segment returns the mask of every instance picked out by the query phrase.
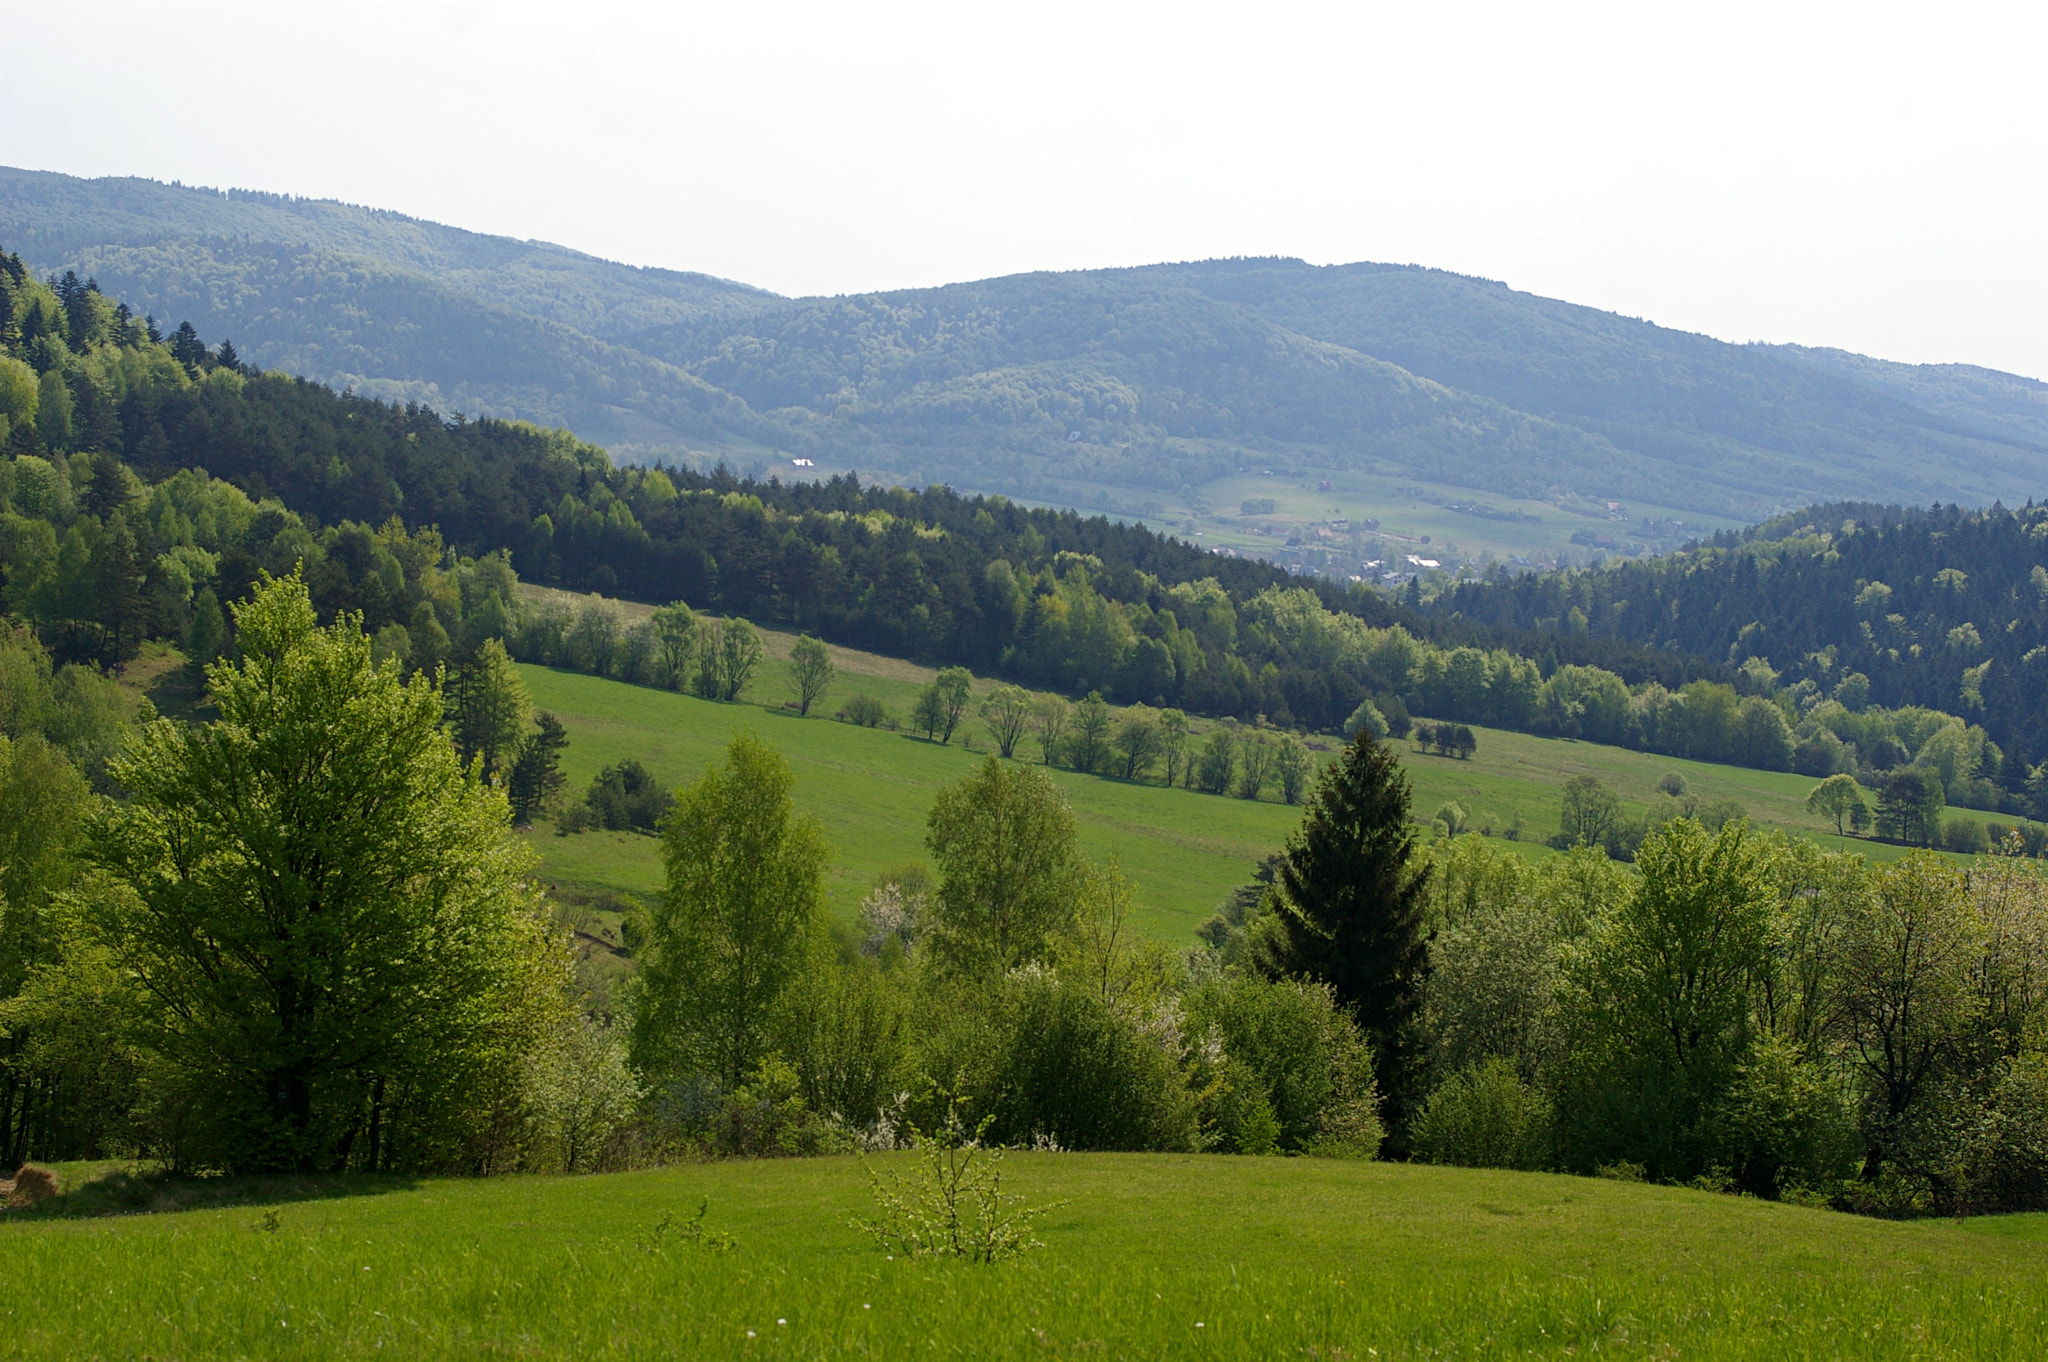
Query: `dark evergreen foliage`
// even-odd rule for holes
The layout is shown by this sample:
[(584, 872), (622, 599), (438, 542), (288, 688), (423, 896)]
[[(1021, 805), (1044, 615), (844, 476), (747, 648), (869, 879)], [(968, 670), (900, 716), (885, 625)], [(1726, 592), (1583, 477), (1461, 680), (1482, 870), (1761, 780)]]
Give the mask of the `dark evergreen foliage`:
[(2014, 792), (2048, 753), (2048, 706), (2040, 702), (2048, 681), (2048, 507), (2031, 502), (2017, 510), (1936, 506), (1921, 510), (1848, 503), (1812, 507), (1679, 555), (1613, 564), (1604, 568), (1463, 585), (1436, 601), (1437, 610), (1507, 634), (1555, 630), (1574, 608), (1583, 614), (1590, 634), (1620, 643), (1736, 662), (1763, 657), (1788, 686), (1807, 682), (1813, 695), (1829, 696), (1853, 673), (1869, 683), (1852, 707), (1918, 705), (1955, 712), (1981, 725), (2006, 752), (2004, 784)]
[(535, 731), (523, 739), (511, 763), (507, 778), (507, 793), (514, 824), (526, 824), (548, 807), (566, 785), (566, 779), (559, 767), (560, 754), (568, 745), (566, 728), (554, 714), (543, 711), (534, 716)]
[(1279, 911), (1269, 957), (1273, 967), (1328, 983), (1368, 1037), (1391, 1128), (1398, 1133), (1419, 1093), (1415, 1025), (1429, 962), (1423, 918), (1427, 869), (1416, 864), (1407, 780), (1392, 752), (1362, 731), (1340, 760), (1325, 768), (1278, 867)]

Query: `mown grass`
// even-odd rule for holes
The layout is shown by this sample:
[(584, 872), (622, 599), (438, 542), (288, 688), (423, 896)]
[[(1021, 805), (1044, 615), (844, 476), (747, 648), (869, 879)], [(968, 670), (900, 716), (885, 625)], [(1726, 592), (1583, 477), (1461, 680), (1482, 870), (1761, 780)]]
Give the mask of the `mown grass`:
[[(1003, 1265), (885, 1259), (848, 1221), (871, 1208), (861, 1167), (852, 1159), (712, 1164), (599, 1177), (387, 1184), (374, 1194), (94, 1219), (11, 1213), (0, 1226), (0, 1338), (15, 1357), (512, 1357), (1379, 1358), (1613, 1354), (1650, 1357), (2033, 1357), (2048, 1326), (2048, 1217), (1896, 1224), (1698, 1192), (1535, 1174), (1215, 1156), (1012, 1154), (1009, 1181), (1033, 1201), (1066, 1200), (1039, 1223), (1045, 1249)], [(737, 1238), (731, 1253), (651, 1241), (664, 1214), (687, 1218), (708, 1197), (708, 1224)]]

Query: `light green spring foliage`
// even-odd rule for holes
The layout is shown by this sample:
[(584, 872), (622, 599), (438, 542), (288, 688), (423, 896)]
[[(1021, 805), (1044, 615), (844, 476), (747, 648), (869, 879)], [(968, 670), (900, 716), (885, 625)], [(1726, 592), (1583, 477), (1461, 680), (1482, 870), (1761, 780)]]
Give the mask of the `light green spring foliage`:
[(793, 773), (782, 756), (748, 733), (731, 742), (724, 760), (679, 794), (661, 832), (667, 891), (648, 913), (636, 990), (632, 1055), (637, 1069), (655, 1080), (708, 1072), (731, 1090), (737, 1088), (771, 1051), (778, 1003), (802, 967), (822, 902), (822, 876), (828, 853), (817, 821), (792, 809)]
[(1432, 1093), (1417, 1117), (1411, 1139), (1417, 1159), (1425, 1163), (1517, 1169), (1547, 1169), (1553, 1157), (1554, 1114), (1547, 1096), (1531, 1087), (1509, 1060), (1495, 1054), (1455, 1073)]
[(1707, 1163), (1708, 1126), (1755, 1034), (1750, 990), (1769, 964), (1777, 901), (1761, 858), (1749, 853), (1747, 824), (1729, 824), (1716, 836), (1683, 819), (1645, 840), (1638, 855), (1638, 880), (1618, 908), (1595, 923), (1582, 951), (1567, 963), (1571, 1016), (1567, 1063), (1568, 1120), (1580, 1123), (1579, 1160), (1642, 1162), (1655, 1178), (1691, 1177)]
[(1982, 1019), (1982, 996), (1974, 986), (1984, 953), (1984, 931), (1963, 872), (1932, 857), (1922, 855), (1881, 868), (1842, 924), (1837, 966), (1842, 1031), (1850, 1061), (1874, 1094), (1875, 1141), (1882, 1150), (1896, 1147), (1916, 1103), (1940, 1080), (1943, 1062)]
[(1002, 685), (994, 689), (981, 703), (979, 712), (999, 756), (1007, 760), (1015, 756), (1015, 750), (1029, 728), (1032, 715), (1032, 699), (1028, 692), (1014, 685)]
[(954, 1257), (981, 1264), (996, 1264), (1045, 1245), (1030, 1234), (1030, 1223), (1060, 1204), (1028, 1208), (1019, 1196), (1002, 1192), (1002, 1149), (982, 1143), (992, 1121), (985, 1118), (973, 1133), (965, 1129), (956, 1104), (949, 1104), (944, 1124), (937, 1130), (915, 1134), (917, 1161), (910, 1176), (867, 1170), (878, 1214), (873, 1218), (857, 1217), (852, 1223), (892, 1257)]
[(1278, 1152), (1367, 1159), (1375, 1156), (1384, 1138), (1370, 1052), (1362, 1036), (1327, 986), (1298, 979), (1269, 980), (1238, 974), (1204, 981), (1183, 998), (1201, 1076), (1217, 1089), (1211, 1097), (1216, 1134), (1225, 1148), (1248, 1153)]
[[(697, 693), (706, 698), (726, 702), (738, 701), (750, 686), (763, 657), (763, 648), (758, 631), (744, 618), (698, 620), (695, 626), (697, 642)], [(608, 671), (609, 666), (592, 670)]]
[(1846, 833), (1856, 810), (1863, 809), (1866, 815), (1868, 806), (1861, 788), (1853, 775), (1835, 774), (1816, 785), (1807, 798), (1806, 807), (1809, 812), (1835, 821), (1838, 836)]
[(1042, 770), (1004, 763), (990, 756), (973, 775), (940, 789), (928, 822), (927, 845), (941, 876), (933, 904), (930, 946), (935, 958), (950, 970), (971, 975), (999, 974), (1022, 963), (1045, 959), (1053, 938), (1071, 920), (1080, 865), (1075, 847), (1076, 825), (1071, 808)]
[(811, 709), (827, 693), (835, 678), (836, 670), (826, 645), (820, 640), (805, 634), (792, 644), (789, 680), (801, 716), (807, 716)]
[[(395, 664), (372, 665), (370, 643), (350, 616), (321, 629), (297, 576), (267, 582), (237, 611), (242, 661), (214, 664), (207, 677), (221, 719), (202, 728), (152, 722), (113, 769), (133, 798), (105, 810), (94, 827), (92, 853), (108, 883), (93, 915), (102, 940), (151, 1000), (142, 1044), (162, 1067), (165, 1102), (184, 1103), (193, 1145), (184, 1156), (239, 1169), (310, 1169), (362, 1161), (409, 1168), (476, 1159), (495, 1105), (517, 1096), (519, 1057), (538, 1047), (561, 1014), (565, 964), (537, 914), (529, 851), (507, 835), (504, 799), (463, 770), (441, 727), (442, 698), (427, 675), (401, 681)], [(372, 1107), (384, 1133), (381, 1149), (349, 1143), (348, 1134)]]

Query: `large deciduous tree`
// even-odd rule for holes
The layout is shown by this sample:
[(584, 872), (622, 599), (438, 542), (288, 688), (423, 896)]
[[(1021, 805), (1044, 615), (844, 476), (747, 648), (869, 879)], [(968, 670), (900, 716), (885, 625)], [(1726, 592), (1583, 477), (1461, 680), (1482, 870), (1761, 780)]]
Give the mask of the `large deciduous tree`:
[(973, 775), (942, 788), (929, 818), (927, 845), (939, 867), (941, 883), (933, 908), (932, 949), (949, 968), (965, 974), (995, 974), (1046, 955), (1051, 938), (1073, 915), (1079, 866), (1074, 814), (1042, 769), (1004, 764), (991, 755)]
[(321, 629), (297, 575), (264, 582), (236, 612), (242, 658), (207, 670), (220, 720), (202, 727), (155, 721), (112, 768), (133, 799), (105, 809), (94, 830), (92, 853), (109, 881), (96, 915), (103, 939), (148, 998), (144, 1045), (158, 1056), (180, 1157), (240, 1170), (312, 1170), (342, 1166), (481, 1166), (480, 1143), (519, 1084), (518, 1057), (560, 1020), (566, 959), (549, 935), (528, 878), (532, 854), (507, 834), (505, 801), (459, 761), (442, 726), (442, 698), (429, 675), (402, 681), (395, 660), (376, 666), (358, 616)]
[(1756, 1035), (1754, 1002), (1773, 955), (1776, 897), (1763, 859), (1749, 843), (1746, 822), (1734, 821), (1711, 835), (1695, 820), (1680, 818), (1646, 838), (1637, 854), (1638, 878), (1617, 909), (1596, 923), (1574, 975), (1579, 998), (1573, 1038), (1574, 1106), (1585, 1129), (1575, 1136), (1578, 1164), (1628, 1161), (1644, 1165), (1655, 1178), (1689, 1178), (1701, 1172), (1714, 1148), (1713, 1124)]
[(981, 704), (980, 713), (1000, 756), (1006, 759), (1012, 758), (1032, 719), (1032, 702), (1029, 694), (1017, 686), (1007, 685), (996, 688)]
[(771, 1050), (778, 1003), (802, 968), (821, 901), (826, 848), (817, 820), (794, 813), (791, 769), (781, 756), (752, 735), (741, 734), (728, 747), (725, 759), (680, 793), (661, 830), (667, 889), (649, 915), (641, 956), (632, 1050), (636, 1068), (656, 1079), (709, 1075), (729, 1091), (741, 1084)]

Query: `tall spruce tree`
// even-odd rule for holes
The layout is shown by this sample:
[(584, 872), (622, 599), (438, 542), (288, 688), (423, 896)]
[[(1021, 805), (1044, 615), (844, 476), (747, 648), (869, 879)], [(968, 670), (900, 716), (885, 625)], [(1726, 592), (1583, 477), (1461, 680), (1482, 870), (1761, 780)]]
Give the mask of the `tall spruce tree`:
[(1329, 984), (1366, 1034), (1396, 1140), (1417, 1098), (1415, 1022), (1428, 963), (1428, 945), (1423, 923), (1426, 866), (1414, 864), (1414, 841), (1408, 822), (1409, 786), (1393, 753), (1362, 730), (1339, 761), (1325, 768), (1282, 857), (1278, 877), (1280, 908), (1266, 961), (1276, 972), (1306, 976)]

